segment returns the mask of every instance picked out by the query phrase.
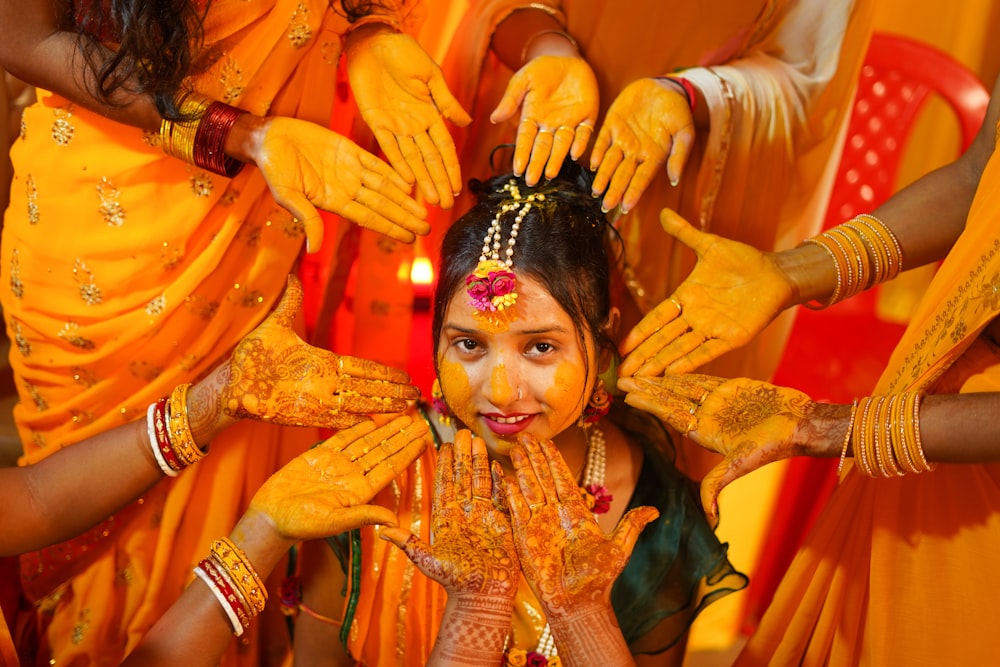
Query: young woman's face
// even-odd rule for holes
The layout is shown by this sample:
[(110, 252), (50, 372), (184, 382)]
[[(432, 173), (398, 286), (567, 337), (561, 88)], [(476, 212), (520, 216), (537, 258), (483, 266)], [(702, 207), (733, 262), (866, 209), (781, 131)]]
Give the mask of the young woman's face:
[(438, 357), (439, 378), (444, 398), (455, 417), (485, 440), (492, 453), (506, 455), (520, 433), (530, 433), (540, 438), (554, 439), (578, 420), (594, 382), (596, 363), (595, 348), (590, 335), (583, 350), (572, 319), (539, 282), (527, 277), (517, 277), (518, 298), (514, 308), (514, 318), (507, 331), (495, 334), (484, 330), (474, 316), (476, 312), (464, 289), (457, 290), (447, 307), (439, 340)]

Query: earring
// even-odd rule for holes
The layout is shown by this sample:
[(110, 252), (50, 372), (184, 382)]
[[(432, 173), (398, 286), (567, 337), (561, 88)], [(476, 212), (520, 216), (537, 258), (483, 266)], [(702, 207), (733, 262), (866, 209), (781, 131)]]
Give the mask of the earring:
[(439, 415), (443, 424), (450, 425), (451, 421), (451, 414), (442, 392), (439, 379), (435, 378), (432, 387), (432, 407)]
[(611, 397), (606, 390), (604, 381), (599, 377), (590, 398), (579, 420), (580, 425), (593, 423), (598, 421), (609, 412), (611, 403)]

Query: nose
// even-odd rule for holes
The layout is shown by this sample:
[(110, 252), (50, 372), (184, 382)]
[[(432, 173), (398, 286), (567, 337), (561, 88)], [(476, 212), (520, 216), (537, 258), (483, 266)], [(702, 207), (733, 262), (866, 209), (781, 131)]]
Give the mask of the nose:
[(518, 377), (515, 369), (508, 367), (501, 357), (493, 367), (490, 377), (487, 399), (498, 409), (517, 400)]

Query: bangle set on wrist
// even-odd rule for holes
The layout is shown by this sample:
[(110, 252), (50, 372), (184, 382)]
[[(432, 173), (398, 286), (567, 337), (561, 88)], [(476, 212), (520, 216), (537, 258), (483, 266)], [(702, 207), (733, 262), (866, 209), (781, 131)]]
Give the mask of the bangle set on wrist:
[(161, 123), (160, 132), (161, 145), (166, 154), (216, 174), (230, 178), (235, 177), (242, 170), (244, 163), (227, 155), (224, 150), (227, 138), (235, 122), (247, 112), (224, 103), (212, 100), (190, 92), (181, 93), (177, 107), (186, 120), (173, 121), (164, 119)]

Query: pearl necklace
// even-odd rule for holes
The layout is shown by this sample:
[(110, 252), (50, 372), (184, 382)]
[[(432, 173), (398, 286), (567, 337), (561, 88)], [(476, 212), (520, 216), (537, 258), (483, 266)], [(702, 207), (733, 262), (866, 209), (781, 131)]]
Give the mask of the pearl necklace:
[[(583, 473), (583, 488), (587, 488), (591, 485), (604, 486), (606, 467), (606, 442), (603, 432), (595, 424), (585, 429), (588, 442), (586, 461)], [(557, 649), (548, 623), (546, 623), (534, 652), (549, 658), (557, 655)]]

